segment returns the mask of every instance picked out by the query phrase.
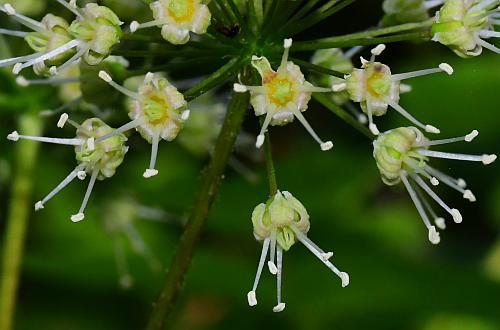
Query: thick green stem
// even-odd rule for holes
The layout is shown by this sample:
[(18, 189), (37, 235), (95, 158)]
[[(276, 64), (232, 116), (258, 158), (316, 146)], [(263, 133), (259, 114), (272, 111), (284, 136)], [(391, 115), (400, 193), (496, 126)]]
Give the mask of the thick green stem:
[(222, 182), (224, 171), (249, 104), (249, 93), (237, 93), (233, 92), (224, 123), (218, 138), (213, 155), (204, 172), (200, 188), (184, 231), (179, 240), (175, 254), (171, 262), (163, 288), (153, 310), (146, 329), (151, 330), (158, 330), (163, 328), (166, 318), (172, 310), (178, 294), (183, 285), (185, 275), (190, 265), (198, 241), (210, 210)]
[[(432, 24), (432, 20), (428, 20), (423, 22), (402, 24), (400, 25), (376, 29), (355, 33), (333, 37), (294, 43), (292, 50), (296, 51), (322, 49), (340, 47), (363, 45), (368, 43), (370, 44), (374, 44), (385, 38), (376, 39), (373, 37), (386, 35), (413, 30), (417, 30), (428, 27)], [(428, 30), (422, 32), (402, 34), (385, 37), (386, 42), (393, 40), (399, 41), (404, 40), (412, 40), (419, 36), (431, 37)], [(375, 40), (370, 42), (370, 39)]]
[[(5, 330), (11, 330), (13, 327), (13, 320), (15, 311), (16, 297), (19, 281), (20, 266), (22, 258), (27, 226), (27, 222), (32, 209), (31, 204), (31, 195), (33, 183), (33, 171), (35, 166), (39, 144), (26, 141), (22, 141), (16, 146), (15, 167), (16, 171), (15, 174), (8, 214), (3, 249), (2, 270), (0, 284), (0, 329)], [(40, 117), (35, 114), (26, 114), (21, 116), (19, 125), (20, 129), (24, 134), (31, 135), (40, 135), (41, 127)]]

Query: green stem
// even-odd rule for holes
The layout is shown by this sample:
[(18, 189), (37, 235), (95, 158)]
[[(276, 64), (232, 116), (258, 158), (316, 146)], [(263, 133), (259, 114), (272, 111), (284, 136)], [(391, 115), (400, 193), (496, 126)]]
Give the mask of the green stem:
[(263, 4), (262, 0), (253, 0), (254, 4), (253, 6), (255, 11), (256, 19), (258, 26), (262, 26), (264, 18), (264, 13)]
[(175, 254), (171, 262), (163, 288), (159, 297), (155, 304), (146, 329), (151, 330), (157, 330), (162, 329), (167, 317), (174, 307), (174, 303), (183, 284), (185, 275), (190, 265), (198, 241), (210, 210), (222, 182), (224, 171), (238, 134), (249, 103), (249, 93), (237, 93), (233, 92), (224, 123), (216, 143), (215, 149), (211, 159), (203, 174), (202, 182), (191, 213), (184, 231), (179, 240)]
[[(33, 181), (33, 172), (36, 162), (39, 144), (23, 141), (16, 146), (16, 172), (13, 186), (12, 195), (9, 206), (3, 250), (2, 269), (0, 284), (0, 329), (5, 330), (9, 330), (13, 328), (13, 320), (15, 311), (16, 299), (16, 294), (18, 289), (19, 281), (20, 266), (22, 258), (28, 220), (30, 212), (33, 208), (30, 206)], [(26, 114), (21, 116), (19, 125), (20, 129), (24, 134), (33, 135), (40, 135), (41, 129), (41, 123), (38, 115), (34, 114)]]
[[(375, 39), (373, 37), (408, 31), (421, 29), (429, 26), (433, 23), (431, 19), (426, 21), (417, 23), (410, 23), (389, 27), (371, 30), (334, 37), (312, 40), (301, 42), (296, 42), (292, 47), (293, 50), (310, 50), (330, 48), (363, 45), (359, 43), (359, 41), (367, 43), (370, 38), (374, 40), (381, 40), (384, 38)], [(411, 36), (422, 35), (429, 37), (431, 32), (428, 29), (427, 31), (414, 33), (394, 35), (386, 38), (396, 38), (394, 39), (385, 39), (388, 40), (395, 40), (400, 41)]]
[[(278, 189), (277, 187), (277, 183), (274, 164), (273, 160), (272, 151), (272, 147), (269, 130), (265, 134), (264, 152), (265, 156), (266, 168), (269, 186), (270, 197), (275, 195)], [(261, 119), (261, 126), (263, 122)]]
[(367, 127), (362, 124), (357, 120), (350, 115), (339, 106), (330, 99), (328, 95), (317, 93), (313, 93), (312, 97), (317, 101), (328, 109), (348, 124), (372, 140), (374, 139), (374, 136)]
[(290, 58), (290, 62), (291, 61), (298, 65), (302, 68), (310, 72), (325, 74), (343, 79), (346, 73), (344, 73), (326, 68), (318, 65), (313, 64), (309, 62), (305, 61), (295, 58)]

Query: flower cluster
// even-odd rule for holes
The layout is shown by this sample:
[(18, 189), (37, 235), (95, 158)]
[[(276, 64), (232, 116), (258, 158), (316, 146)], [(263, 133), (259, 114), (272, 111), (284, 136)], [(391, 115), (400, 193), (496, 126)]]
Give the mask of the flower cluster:
[[(32, 66), (35, 74), (46, 78), (31, 79), (19, 75), (16, 80), (19, 85), (57, 85), (64, 105), (45, 114), (61, 114), (56, 126), (62, 128), (68, 123), (77, 131), (74, 139), (23, 135), (15, 131), (7, 136), (10, 141), (27, 140), (74, 146), (77, 165), (48, 195), (35, 204), (35, 210), (43, 209), (48, 201), (76, 178), (83, 180), (91, 176), (82, 203), (70, 220), (77, 222), (85, 219), (85, 210), (96, 181), (113, 177), (128, 151), (127, 135), (136, 130), (151, 147), (150, 162), (142, 174), (145, 179), (159, 174), (156, 164), (160, 141), (174, 141), (185, 125), (191, 125), (178, 141), (192, 153), (204, 156), (212, 153), (214, 145), (230, 151), (239, 131), (224, 131), (234, 125), (229, 109), (223, 126), (219, 121), (220, 103), (213, 98), (191, 117), (189, 101), (228, 81), (231, 77), (233, 97), (250, 103), (256, 116), (263, 120), (253, 148), (254, 137), (240, 130), (239, 136), (251, 137), (251, 147), (255, 153), (264, 144), (268, 127), (286, 125), (297, 119), (324, 152), (333, 148), (333, 142), (320, 138), (303, 115), (313, 97), (326, 99), (332, 107), (344, 109), (358, 120), (349, 122), (373, 138), (373, 155), (383, 182), (390, 186), (402, 183), (426, 226), (430, 243), (440, 243), (440, 231), (446, 228), (446, 222), (430, 204), (433, 200), (458, 223), (463, 222), (460, 211), (444, 202), (431, 187), (442, 183), (461, 193), (464, 199), (474, 202), (476, 198), (463, 179), (455, 178), (431, 166), (431, 158), (439, 158), (481, 162), (486, 165), (496, 161), (496, 154), (468, 155), (433, 150), (435, 146), (463, 141), (470, 142), (479, 134), (476, 130), (461, 137), (430, 140), (424, 133), (440, 134), (439, 128), (418, 120), (400, 105), (400, 95), (411, 90), (402, 80), (438, 73), (454, 74), (453, 67), (443, 62), (433, 68), (394, 74), (389, 66), (375, 60), (387, 47), (382, 43), (369, 50), (369, 60), (361, 56), (361, 67), (355, 67), (351, 58), (366, 50), (363, 44), (378, 44), (377, 35), (404, 32), (414, 26), (416, 31), (427, 29), (426, 37), (449, 47), (461, 57), (479, 56), (483, 47), (500, 54), (500, 49), (484, 39), (500, 37), (494, 29), (500, 22), (499, 0), (385, 0), (383, 6), (385, 14), (382, 28), (367, 32), (360, 43), (359, 36), (340, 40), (353, 48), (343, 50), (329, 40), (325, 44), (298, 43), (316, 50), (310, 64), (288, 56), (294, 48), (291, 37), (277, 43), (285, 35), (295, 35), (295, 30), (287, 30), (273, 38), (267, 35), (258, 36), (258, 28), (273, 19), (263, 17), (268, 9), (246, 7), (244, 0), (224, 6), (199, 0), (156, 0), (149, 5), (154, 20), (143, 23), (132, 21), (124, 33), (121, 19), (109, 8), (92, 2), (78, 8), (76, 1), (55, 0), (76, 16), (71, 22), (49, 13), (38, 21), (18, 13), (10, 3), (0, 6), (2, 12), (31, 31), (0, 29), (1, 34), (23, 38), (32, 50), (32, 54), (0, 60), (0, 67), (12, 66), (15, 75)], [(302, 203), (286, 191), (277, 191), (273, 180), (274, 170), (269, 170), (271, 196), (267, 201), (256, 206), (251, 216), (254, 236), (263, 246), (253, 286), (247, 297), (250, 307), (257, 304), (256, 292), (265, 264), (277, 280), (277, 303), (273, 310), (280, 313), (285, 307), (281, 292), (283, 254), (299, 241), (341, 279), (342, 288), (349, 284), (348, 274), (339, 270), (330, 260), (334, 253), (324, 251), (307, 237), (310, 226), (309, 216)], [(109, 204), (105, 212), (117, 215), (104, 226), (115, 237), (126, 236), (138, 252), (152, 264), (157, 262), (131, 225), (140, 207), (127, 197)], [(109, 91), (125, 96), (124, 106), (128, 116), (124, 124), (115, 129), (105, 123), (101, 109), (86, 90), (91, 85), (103, 99)], [(206, 79), (178, 76), (172, 73), (193, 55), (198, 65), (208, 58), (221, 62), (230, 61)], [(390, 107), (414, 125), (380, 132), (373, 118), (384, 116)], [(94, 115), (80, 124), (70, 119), (65, 111), (81, 104)], [(132, 282), (118, 246), (117, 261), (123, 287)], [(116, 47), (121, 40), (155, 42), (151, 47), (137, 50), (124, 46)], [(243, 173), (247, 170), (233, 156), (214, 154), (214, 162), (225, 161)], [(161, 28), (161, 36), (171, 44), (162, 49), (160, 36), (146, 35), (136, 31), (155, 27)], [(184, 94), (180, 78), (197, 84)], [(131, 60), (131, 71), (127, 59), (115, 55), (144, 56), (144, 61)], [(223, 166), (213, 166), (214, 177), (223, 178)], [(206, 200), (213, 200), (215, 184), (209, 186)], [(273, 58), (284, 48), (279, 65), (274, 66)], [(254, 85), (246, 85), (252, 74), (261, 79)], [(249, 15), (256, 15), (242, 24), (232, 22)], [(302, 71), (311, 74), (312, 85)], [(212, 28), (212, 10), (217, 22)], [(221, 20), (219, 12), (230, 11)], [(266, 154), (268, 165), (272, 165), (271, 157)], [(220, 49), (211, 45), (215, 39)], [(308, 24), (295, 24), (294, 29)]]

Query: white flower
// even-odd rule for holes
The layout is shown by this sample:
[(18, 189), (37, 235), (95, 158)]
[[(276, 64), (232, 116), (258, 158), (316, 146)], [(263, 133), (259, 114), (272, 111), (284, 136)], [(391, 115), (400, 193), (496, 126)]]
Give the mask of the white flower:
[(118, 166), (122, 163), (128, 148), (125, 144), (127, 140), (123, 134), (119, 134), (103, 141), (98, 141), (99, 137), (109, 134), (113, 129), (97, 118), (86, 119), (81, 125), (69, 119), (67, 114), (62, 114), (56, 126), (62, 128), (67, 122), (76, 128), (76, 137), (68, 139), (64, 138), (55, 138), (31, 136), (20, 135), (16, 130), (6, 137), (13, 142), (22, 139), (58, 144), (75, 146), (76, 159), (79, 163), (74, 170), (55, 188), (43, 199), (35, 204), (35, 211), (44, 208), (45, 203), (53, 197), (61, 190), (77, 177), (81, 180), (85, 179), (88, 173), (91, 175), (90, 181), (81, 206), (77, 214), (70, 217), (73, 222), (84, 220), (84, 211), (96, 180), (102, 180), (112, 177), (115, 173)]
[(436, 14), (436, 20), (432, 27), (433, 36), (432, 40), (436, 41), (449, 47), (457, 54), (462, 57), (480, 56), (483, 47), (500, 55), (500, 49), (492, 44), (484, 40), (490, 38), (500, 38), (500, 32), (495, 31), (495, 26), (500, 25), (500, 0), (446, 0), (442, 8)]
[(190, 111), (186, 109), (187, 103), (182, 95), (167, 79), (160, 76), (156, 76), (152, 73), (146, 74), (144, 80), (137, 93), (129, 90), (114, 82), (109, 74), (104, 71), (100, 71), (98, 76), (116, 89), (133, 100), (133, 105), (128, 116), (133, 120), (119, 128), (114, 132), (100, 138), (100, 141), (134, 128), (140, 133), (142, 137), (152, 144), (152, 148), (150, 164), (149, 168), (144, 172), (143, 177), (148, 178), (158, 174), (158, 170), (155, 169), (158, 147), (160, 139), (171, 141), (175, 139), (182, 128), (183, 124), (189, 117)]
[(252, 58), (252, 66), (257, 69), (262, 79), (262, 86), (248, 86), (240, 84), (234, 84), (234, 91), (239, 92), (245, 92), (250, 91), (252, 104), (256, 115), (266, 115), (265, 119), (260, 132), (257, 138), (256, 146), (261, 147), (265, 138), (264, 134), (269, 125), (285, 125), (292, 121), (296, 117), (311, 135), (320, 145), (321, 149), (325, 151), (331, 149), (333, 145), (331, 141), (323, 142), (317, 135), (301, 113), (307, 109), (309, 101), (313, 92), (332, 92), (332, 88), (326, 88), (316, 87), (306, 81), (299, 67), (292, 62), (288, 62), (288, 53), (292, 43), (292, 39), (284, 39), (284, 50), (281, 63), (277, 71), (272, 69), (267, 58), (254, 56)]
[(63, 0), (56, 0), (75, 14), (76, 18), (70, 25), (62, 18), (49, 14), (44, 17), (41, 22), (36, 21), (20, 14), (9, 4), (0, 6), (0, 10), (12, 17), (17, 21), (35, 32), (29, 33), (21, 31), (6, 31), (6, 34), (25, 38), (28, 43), (35, 53), (30, 55), (1, 60), (0, 67), (14, 65), (13, 71), (16, 75), (25, 68), (33, 66), (36, 73), (56, 75), (58, 71), (63, 70), (82, 57), (90, 65), (98, 64), (109, 55), (113, 46), (118, 43), (122, 33), (120, 26), (122, 23), (119, 19), (109, 8), (92, 3), (87, 4), (84, 8), (78, 8), (75, 1), (67, 2)]
[(276, 312), (281, 312), (285, 307), (285, 303), (282, 302), (281, 297), (282, 264), (283, 250), (288, 251), (293, 244), (298, 240), (341, 279), (343, 288), (349, 284), (349, 277), (347, 273), (339, 271), (329, 260), (334, 254), (331, 252), (325, 252), (306, 236), (310, 226), (308, 213), (302, 204), (287, 191), (282, 192), (278, 191), (275, 195), (270, 198), (266, 204), (262, 203), (256, 206), (252, 214), (252, 220), (254, 231), (254, 235), (257, 240), (263, 241), (263, 245), (255, 280), (252, 289), (247, 295), (248, 302), (251, 307), (257, 305), (256, 292), (262, 271), (269, 251), (269, 260), (267, 264), (271, 273), (277, 276), (277, 304), (272, 310)]
[(362, 65), (361, 69), (354, 69), (351, 74), (345, 77), (347, 91), (352, 101), (360, 103), (363, 110), (368, 116), (369, 127), (373, 134), (379, 134), (378, 128), (373, 122), (373, 116), (381, 116), (386, 114), (389, 105), (395, 110), (414, 124), (428, 132), (435, 133), (439, 133), (439, 129), (431, 125), (425, 125), (416, 119), (401, 106), (399, 104), (399, 99), (402, 88), (400, 82), (407, 79), (440, 72), (444, 72), (451, 76), (453, 69), (449, 64), (441, 63), (437, 68), (421, 70), (417, 71), (399, 74), (392, 74), (390, 68), (386, 65), (379, 62), (375, 62), (375, 57), (381, 54), (386, 45), (381, 44), (371, 50), (372, 55), (370, 61), (366, 61), (361, 57)]
[(173, 44), (184, 44), (188, 42), (190, 38), (189, 33), (190, 31), (200, 35), (206, 33), (207, 29), (211, 22), (211, 14), (207, 5), (203, 4), (200, 0), (159, 0), (152, 3), (150, 6), (153, 13), (154, 20), (149, 22), (140, 24), (135, 21), (130, 24), (130, 31), (134, 33), (137, 29), (155, 26), (161, 26), (161, 33), (164, 39)]
[(434, 220), (435, 225), (440, 229), (445, 229), (444, 219), (437, 216), (424, 196), (426, 194), (450, 214), (456, 223), (462, 222), (462, 216), (456, 208), (449, 207), (431, 188), (423, 179), (427, 179), (434, 187), (441, 182), (462, 193), (463, 197), (473, 203), (476, 199), (474, 194), (467, 188), (464, 179), (456, 179), (428, 165), (429, 158), (439, 158), (472, 161), (481, 162), (486, 165), (496, 161), (497, 155), (469, 155), (443, 152), (430, 150), (430, 147), (462, 141), (471, 142), (479, 133), (475, 130), (465, 136), (438, 140), (429, 140), (416, 127), (400, 127), (380, 134), (374, 142), (374, 157), (384, 183), (388, 185), (395, 185), (402, 181), (429, 232), (429, 240), (434, 244), (440, 243), (439, 234), (429, 219), (429, 213)]

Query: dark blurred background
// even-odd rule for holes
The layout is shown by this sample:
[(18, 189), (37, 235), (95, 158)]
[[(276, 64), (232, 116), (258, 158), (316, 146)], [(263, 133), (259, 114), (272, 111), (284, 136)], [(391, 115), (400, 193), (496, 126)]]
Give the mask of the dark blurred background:
[[(257, 178), (229, 169), (199, 245), (179, 301), (169, 325), (173, 329), (340, 329), (491, 330), (500, 328), (500, 175), (497, 163), (484, 168), (482, 164), (453, 161), (433, 161), (433, 165), (453, 176), (466, 178), (477, 199), (477, 203), (469, 203), (458, 193), (441, 185), (436, 188), (442, 198), (462, 211), (464, 223), (455, 225), (449, 218), (439, 246), (429, 244), (426, 230), (408, 195), (400, 186), (390, 188), (383, 185), (372, 157), (372, 142), (313, 101), (306, 115), (321, 136), (333, 140), (335, 147), (331, 152), (321, 152), (299, 123), (271, 129), (279, 187), (292, 193), (305, 205), (311, 217), (310, 237), (320, 246), (335, 253), (333, 263), (350, 274), (351, 284), (343, 289), (338, 279), (299, 243), (284, 255), (283, 296), (287, 306), (283, 313), (274, 314), (276, 281), (265, 271), (258, 289), (259, 306), (248, 308), (246, 295), (253, 282), (261, 247), (253, 238), (250, 216), (253, 208), (267, 198), (268, 190), (263, 164), (244, 157), (241, 161)], [(159, 291), (182, 228), (181, 224), (188, 213), (199, 185), (200, 171), (208, 158), (196, 156), (178, 143), (161, 143), (158, 161), (159, 176), (145, 181), (141, 175), (149, 159), (150, 146), (136, 134), (129, 139), (131, 148), (114, 178), (97, 183), (83, 222), (75, 224), (68, 219), (79, 207), (87, 183), (77, 180), (47, 204), (44, 210), (30, 215), (16, 318), (16, 330), (142, 329)], [(441, 150), (470, 153), (500, 153), (498, 130), (500, 126), (498, 99), (500, 75), (499, 56), (486, 51), (478, 58), (463, 60), (438, 43), (391, 43), (380, 59), (396, 73), (431, 67), (446, 61), (455, 67), (455, 75), (433, 75), (410, 80), (413, 92), (402, 95), (401, 104), (418, 118), (440, 127), (443, 137), (463, 135), (477, 128), (481, 134), (472, 144), (458, 143)], [(0, 136), (4, 137), (17, 128), (17, 119), (24, 110), (42, 110), (56, 105), (50, 87), (11, 88), (14, 78), (4, 69), (0, 76), (1, 121)], [(75, 165), (72, 147), (42, 144), (34, 178), (33, 204), (53, 188)], [(312, 32), (303, 33), (298, 40), (357, 31), (377, 24), (381, 17), (380, 1), (360, 0), (330, 19)], [(13, 176), (16, 171), (13, 154), (18, 145), (2, 138), (0, 142), (0, 231), (2, 242)], [(116, 201), (143, 211), (129, 220), (150, 251), (149, 258), (142, 257), (123, 233), (110, 233), (109, 224), (126, 218)], [(75, 132), (70, 128), (56, 129), (57, 116), (44, 119), (44, 135), (71, 137)], [(132, 281), (120, 281), (115, 250), (117, 244), (122, 247)], [(387, 116), (376, 121), (381, 130), (409, 124), (391, 109)], [(256, 134), (259, 125), (250, 111), (245, 124), (245, 131)], [(113, 123), (115, 127), (126, 120), (124, 108), (116, 108), (122, 115)], [(158, 221), (147, 221), (145, 211), (153, 212)], [(224, 102), (227, 95), (222, 89), (217, 97)]]

